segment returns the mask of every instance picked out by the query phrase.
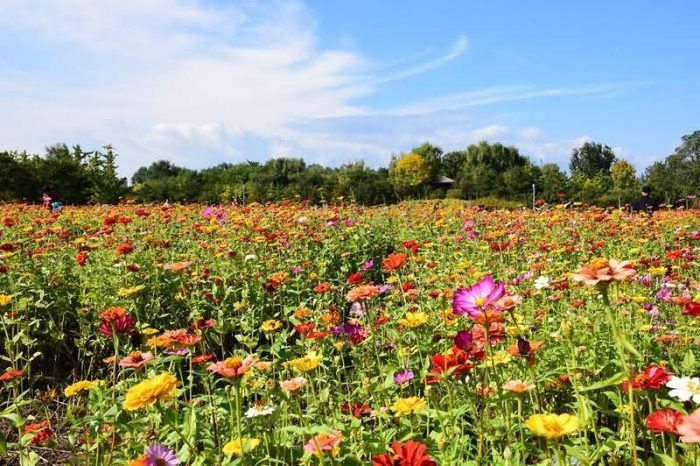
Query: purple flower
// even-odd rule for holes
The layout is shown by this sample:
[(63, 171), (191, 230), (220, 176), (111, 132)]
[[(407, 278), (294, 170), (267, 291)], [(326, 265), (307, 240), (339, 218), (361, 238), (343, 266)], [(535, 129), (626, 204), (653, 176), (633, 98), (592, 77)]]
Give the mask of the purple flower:
[(349, 218), (345, 220), (345, 223), (346, 227), (352, 227), (355, 223), (355, 221)]
[(471, 332), (467, 331), (459, 331), (455, 337), (454, 341), (456, 346), (460, 349), (464, 351), (470, 351), (473, 346), (473, 336)]
[(470, 231), (469, 231), (467, 235), (468, 239), (473, 240), (477, 239), (478, 238), (478, 234), (476, 231), (472, 230)]
[(525, 281), (528, 280), (534, 276), (534, 274), (531, 270), (526, 272), (519, 275), (509, 283), (513, 286), (518, 286)]
[(644, 276), (638, 277), (637, 281), (643, 285), (649, 287), (653, 284), (653, 277), (650, 275), (646, 275)]
[(214, 210), (211, 206), (207, 206), (202, 210), (201, 215), (202, 218), (209, 218), (214, 214)]
[(491, 304), (501, 298), (505, 293), (505, 287), (503, 283), (496, 283), (491, 275), (489, 275), (476, 284), (468, 288), (460, 288), (454, 293), (453, 302), (453, 312), (458, 315), (467, 314), (471, 317), (476, 317)]
[(357, 323), (349, 322), (345, 322), (344, 324), (337, 326), (331, 328), (331, 334), (338, 336), (339, 335), (344, 335), (351, 339), (355, 338), (364, 339), (365, 335), (365, 331), (361, 325)]
[(657, 292), (656, 297), (661, 300), (664, 301), (670, 301), (670, 300), (672, 296), (672, 292), (670, 288), (664, 287)]
[(367, 271), (372, 269), (374, 266), (373, 260), (370, 260), (362, 264), (361, 268), (363, 271)]
[(410, 381), (414, 378), (414, 373), (411, 371), (406, 369), (406, 370), (399, 372), (397, 372), (394, 376), (394, 380), (397, 385), (401, 385)]
[(357, 318), (361, 318), (365, 313), (365, 312), (362, 306), (359, 302), (354, 302), (351, 307), (350, 312), (353, 316)]
[(146, 464), (149, 466), (176, 466), (179, 464), (179, 460), (174, 452), (161, 444), (155, 444), (150, 446), (146, 450)]
[(517, 343), (518, 353), (522, 356), (526, 356), (530, 354), (531, 348), (530, 342), (524, 339), (520, 338), (519, 337)]
[(294, 274), (299, 274), (303, 269), (299, 266), (297, 266), (293, 268), (292, 271)]
[(165, 353), (169, 355), (182, 356), (189, 354), (190, 350), (187, 348), (180, 348), (182, 349), (174, 350), (166, 350)]
[(379, 287), (379, 294), (382, 295), (383, 295), (389, 292), (393, 287), (392, 285), (388, 284), (384, 284)]

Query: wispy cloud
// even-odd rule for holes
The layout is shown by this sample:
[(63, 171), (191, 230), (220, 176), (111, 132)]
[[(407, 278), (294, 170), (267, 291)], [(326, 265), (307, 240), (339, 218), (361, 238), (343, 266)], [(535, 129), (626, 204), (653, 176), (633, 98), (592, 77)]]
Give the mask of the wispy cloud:
[(442, 56), (432, 60), (412, 66), (381, 78), (376, 81), (379, 84), (404, 79), (430, 71), (446, 64), (462, 56), (468, 49), (469, 42), (467, 36), (461, 36), (453, 45), (449, 52)]
[(496, 103), (553, 97), (590, 95), (609, 96), (628, 90), (640, 84), (636, 82), (614, 82), (595, 85), (587, 85), (576, 87), (543, 87), (520, 85), (498, 85), (479, 90), (447, 94), (401, 106), (387, 109), (378, 112), (389, 114), (401, 114), (424, 113), (443, 110), (453, 110)]

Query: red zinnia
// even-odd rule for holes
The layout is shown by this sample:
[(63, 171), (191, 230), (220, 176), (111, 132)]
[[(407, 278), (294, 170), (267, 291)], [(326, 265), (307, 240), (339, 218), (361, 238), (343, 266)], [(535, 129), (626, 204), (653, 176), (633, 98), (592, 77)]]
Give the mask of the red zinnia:
[(683, 311), (683, 315), (698, 317), (700, 316), (700, 303), (693, 302), (689, 302), (684, 305)]
[(99, 330), (104, 336), (111, 336), (113, 332), (120, 333), (125, 333), (130, 331), (136, 323), (134, 318), (128, 314), (124, 308), (116, 307), (112, 307), (100, 313), (102, 320)]
[(641, 373), (637, 374), (631, 382), (627, 381), (623, 382), (623, 390), (628, 391), (630, 387), (636, 390), (658, 390), (667, 382), (671, 379), (671, 373), (662, 367), (652, 365), (648, 367)]
[(79, 252), (76, 257), (76, 263), (81, 266), (84, 266), (86, 263), (88, 256), (86, 252)]
[(327, 292), (330, 291), (331, 287), (330, 283), (323, 282), (321, 283), (320, 283), (314, 287), (313, 291), (317, 293), (322, 294)]
[(23, 375), (23, 371), (12, 368), (8, 368), (5, 372), (0, 375), (0, 382), (6, 382), (20, 377)]
[(134, 247), (132, 243), (123, 243), (117, 246), (116, 251), (117, 256), (127, 255), (128, 254), (133, 252), (134, 251)]
[(349, 275), (347, 279), (347, 283), (350, 284), (356, 284), (361, 282), (362, 280), (362, 276), (361, 272), (354, 272)]
[(448, 375), (452, 375), (458, 377), (467, 373), (473, 368), (474, 363), (469, 360), (471, 354), (454, 346), (445, 354), (437, 354), (432, 356), (431, 361), (432, 367), (430, 371), (430, 375), (425, 379), (428, 384), (438, 383)]
[(366, 416), (370, 416), (374, 411), (371, 407), (365, 404), (356, 402), (354, 403), (345, 403), (341, 404), (341, 412), (344, 414), (349, 414), (357, 418), (361, 418)]
[(427, 450), (426, 446), (418, 441), (410, 440), (402, 446), (397, 441), (392, 444), (393, 455), (389, 453), (386, 454), (376, 455), (372, 458), (373, 466), (436, 466), (435, 462), (430, 456), (426, 454)]
[(678, 434), (677, 429), (678, 425), (685, 416), (683, 413), (675, 411), (671, 409), (665, 409), (663, 410), (658, 410), (647, 417), (645, 423), (648, 428), (657, 433), (669, 432), (668, 433)]
[(53, 432), (49, 425), (48, 421), (41, 421), (41, 422), (30, 424), (25, 425), (23, 429), (24, 434), (32, 433), (36, 432), (29, 444), (33, 445), (43, 443), (50, 438)]

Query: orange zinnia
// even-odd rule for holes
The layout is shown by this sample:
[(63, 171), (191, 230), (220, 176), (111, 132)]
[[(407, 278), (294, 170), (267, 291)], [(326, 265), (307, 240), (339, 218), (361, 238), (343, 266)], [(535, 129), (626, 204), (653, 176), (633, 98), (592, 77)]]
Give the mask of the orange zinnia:
[(352, 302), (356, 302), (361, 301), (368, 300), (375, 297), (379, 295), (379, 287), (375, 285), (361, 285), (350, 290), (346, 295), (347, 301)]
[(582, 281), (588, 285), (608, 284), (613, 281), (621, 281), (636, 274), (636, 270), (631, 265), (629, 261), (621, 261), (614, 259), (595, 259), (585, 266), (581, 268), (574, 273), (572, 278), (577, 281)]
[(402, 253), (392, 253), (383, 260), (383, 266), (384, 270), (388, 272), (401, 268), (405, 264), (407, 260), (407, 256)]

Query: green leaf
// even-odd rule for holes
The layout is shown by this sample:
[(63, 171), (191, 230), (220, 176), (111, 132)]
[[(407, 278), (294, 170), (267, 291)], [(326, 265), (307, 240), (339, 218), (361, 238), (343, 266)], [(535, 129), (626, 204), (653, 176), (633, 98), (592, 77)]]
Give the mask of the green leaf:
[(655, 457), (659, 458), (664, 466), (676, 466), (677, 463), (673, 460), (673, 458), (667, 455), (657, 453)]
[(7, 454), (7, 441), (5, 437), (0, 433), (0, 454)]
[(625, 380), (625, 375), (623, 372), (619, 372), (608, 378), (602, 381), (600, 381), (588, 387), (586, 387), (578, 391), (583, 392), (594, 391), (611, 386), (620, 384)]
[(681, 366), (685, 373), (694, 373), (696, 365), (696, 359), (693, 352), (689, 349), (685, 354)]

